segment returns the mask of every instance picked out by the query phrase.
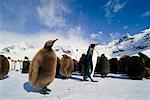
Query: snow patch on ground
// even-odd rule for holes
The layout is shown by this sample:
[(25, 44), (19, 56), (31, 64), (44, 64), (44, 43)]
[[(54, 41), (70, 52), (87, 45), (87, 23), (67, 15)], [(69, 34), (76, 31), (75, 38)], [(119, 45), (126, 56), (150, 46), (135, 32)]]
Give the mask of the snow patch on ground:
[[(97, 75), (98, 76), (93, 78), (99, 82), (88, 82), (82, 81), (82, 76), (76, 75), (72, 75), (72, 79), (62, 80), (63, 79), (58, 79), (56, 78), (53, 83), (48, 86), (52, 91), (51, 91), (49, 95), (45, 95), (39, 94), (37, 91), (33, 92), (32, 88), (29, 88), (28, 79), (28, 74), (21, 74), (21, 72), (11, 71), (8, 75), (9, 77), (3, 80), (0, 80), (0, 94), (1, 100), (150, 100), (150, 80), (142, 79), (144, 80), (130, 80), (123, 76), (119, 74), (109, 74), (107, 78), (102, 78)], [(25, 90), (32, 90), (32, 92), (28, 92)]]

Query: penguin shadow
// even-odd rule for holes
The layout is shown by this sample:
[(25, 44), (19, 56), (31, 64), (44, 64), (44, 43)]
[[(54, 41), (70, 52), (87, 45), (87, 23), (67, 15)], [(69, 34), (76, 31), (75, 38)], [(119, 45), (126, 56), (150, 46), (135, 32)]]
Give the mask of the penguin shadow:
[(9, 78), (9, 76), (4, 76), (6, 77), (0, 78), (0, 80), (3, 80)]
[(29, 82), (25, 82), (23, 86), (24, 90), (26, 90), (26, 92), (30, 92), (39, 93), (39, 90), (30, 85)]
[[(121, 74), (123, 75), (118, 76), (112, 75), (108, 75), (104, 78), (108, 78), (121, 79), (128, 79), (127, 75)], [(102, 76), (100, 75), (94, 75), (94, 77), (101, 77), (102, 79)]]
[(79, 73), (72, 73), (72, 75), (80, 76), (84, 76)]
[(119, 75), (121, 76), (109, 75), (106, 77), (117, 79), (128, 79), (127, 75), (123, 74)]
[(54, 77), (57, 79), (64, 80), (66, 80), (70, 78), (66, 78), (62, 76), (60, 74)]
[(70, 79), (78, 81), (83, 81), (83, 79), (76, 77), (72, 76), (68, 78), (63, 77), (60, 75), (56, 77), (55, 78), (63, 80), (67, 80)]
[(70, 79), (78, 81), (85, 81), (82, 79), (77, 77), (71, 76), (71, 78)]

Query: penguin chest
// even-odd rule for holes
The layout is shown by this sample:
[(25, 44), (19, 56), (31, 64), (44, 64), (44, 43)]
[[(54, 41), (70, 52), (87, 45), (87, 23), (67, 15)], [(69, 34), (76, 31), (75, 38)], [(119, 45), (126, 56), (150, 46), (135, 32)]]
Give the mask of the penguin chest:
[(45, 74), (50, 75), (54, 74), (55, 73), (57, 60), (56, 57), (49, 55), (43, 58), (45, 58), (43, 61), (42, 65), (40, 67), (40, 71)]
[(93, 69), (94, 71), (96, 66), (97, 60), (97, 53), (94, 49), (93, 52), (92, 61), (93, 65)]

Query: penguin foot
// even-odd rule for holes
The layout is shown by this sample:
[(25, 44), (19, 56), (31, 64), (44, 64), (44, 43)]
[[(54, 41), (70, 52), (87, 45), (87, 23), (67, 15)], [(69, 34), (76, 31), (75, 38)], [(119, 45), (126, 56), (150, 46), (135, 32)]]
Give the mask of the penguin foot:
[(49, 94), (48, 92), (43, 89), (39, 91), (41, 92), (40, 93), (44, 95)]
[(103, 75), (100, 77), (105, 78), (105, 76)]
[(49, 89), (46, 87), (45, 86), (42, 90), (47, 92), (51, 92), (51, 89)]
[(91, 79), (91, 82), (98, 82), (98, 81)]
[(51, 89), (49, 89), (46, 87), (43, 89), (48, 92), (51, 92)]
[(83, 79), (84, 81), (88, 81), (87, 78), (84, 77)]
[(85, 81), (89, 81), (87, 79), (83, 79)]
[(99, 81), (93, 80), (90, 82), (97, 82)]

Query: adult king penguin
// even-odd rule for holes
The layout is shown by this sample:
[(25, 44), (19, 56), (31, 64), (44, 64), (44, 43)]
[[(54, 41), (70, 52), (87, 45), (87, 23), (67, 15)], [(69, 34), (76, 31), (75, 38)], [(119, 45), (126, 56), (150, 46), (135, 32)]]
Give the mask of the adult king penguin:
[(97, 61), (97, 53), (95, 49), (95, 46), (99, 44), (90, 44), (90, 45), (87, 52), (86, 62), (86, 66), (84, 68), (84, 74), (83, 78), (86, 82), (88, 77), (89, 77), (92, 82), (96, 82), (98, 81), (94, 81), (93, 78), (94, 73)]
[(56, 72), (57, 61), (57, 57), (55, 53), (52, 48), (53, 45), (55, 41), (57, 41), (57, 39), (55, 40), (51, 40), (46, 42), (44, 48), (43, 48), (37, 53), (33, 59), (31, 64), (29, 68), (29, 82), (31, 85), (39, 90), (41, 94), (49, 94), (48, 92), (52, 91), (46, 87), (54, 80)]

